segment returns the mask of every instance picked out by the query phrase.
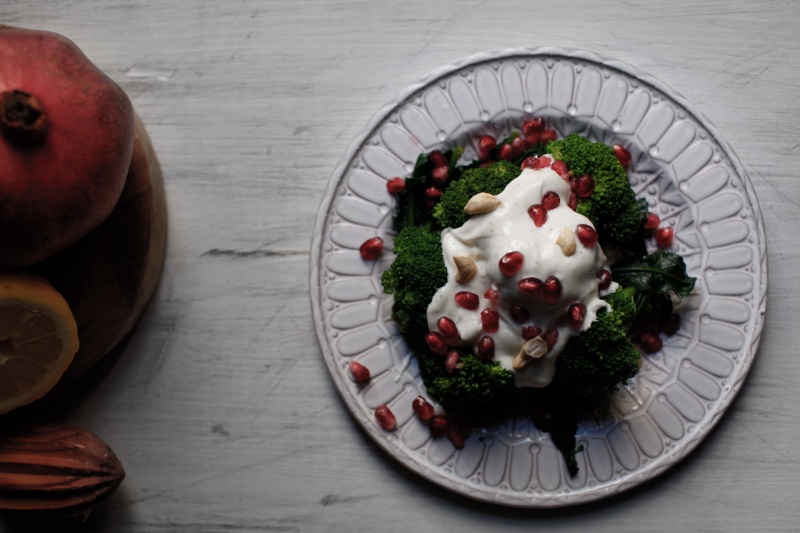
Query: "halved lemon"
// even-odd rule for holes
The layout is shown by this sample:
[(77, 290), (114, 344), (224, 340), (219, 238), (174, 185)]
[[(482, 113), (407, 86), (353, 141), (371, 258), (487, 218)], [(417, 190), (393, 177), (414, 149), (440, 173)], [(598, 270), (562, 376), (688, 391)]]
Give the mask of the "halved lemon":
[(44, 279), (27, 273), (11, 272), (0, 273), (0, 413), (4, 413), (39, 399), (56, 384), (73, 359), (79, 345), (76, 321), (67, 303), (59, 292)]

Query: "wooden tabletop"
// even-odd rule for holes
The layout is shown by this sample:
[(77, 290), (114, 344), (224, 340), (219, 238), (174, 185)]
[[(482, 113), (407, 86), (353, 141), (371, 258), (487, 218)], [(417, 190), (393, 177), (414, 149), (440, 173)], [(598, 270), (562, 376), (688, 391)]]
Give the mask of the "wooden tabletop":
[[(163, 168), (169, 212), (169, 237), (165, 272), (152, 303), (124, 349), (77, 385), (49, 417), (94, 431), (116, 451), (128, 476), (112, 499), (93, 513), (81, 531), (145, 532), (476, 531), (495, 530), (705, 532), (800, 531), (800, 329), (797, 324), (800, 295), (800, 179), (800, 33), (800, 2), (747, 0), (595, 2), (454, 1), (344, 2), (270, 0), (192, 1), (114, 0), (49, 2), (32, 0), (0, 2), (0, 23), (56, 31), (67, 36), (127, 91), (151, 136)], [(748, 380), (723, 420), (688, 458), (660, 478), (610, 500), (566, 510), (522, 511), (476, 503), (437, 487), (411, 473), (373, 444), (349, 413), (329, 375), (315, 335), (309, 295), (309, 249), (320, 202), (336, 164), (368, 120), (398, 92), (440, 66), (481, 51), (544, 45), (591, 50), (628, 62), (656, 76), (682, 94), (715, 124), (740, 158), (753, 183), (764, 215), (769, 259), (769, 304), (762, 342)], [(26, 527), (0, 521), (0, 530), (19, 531)]]

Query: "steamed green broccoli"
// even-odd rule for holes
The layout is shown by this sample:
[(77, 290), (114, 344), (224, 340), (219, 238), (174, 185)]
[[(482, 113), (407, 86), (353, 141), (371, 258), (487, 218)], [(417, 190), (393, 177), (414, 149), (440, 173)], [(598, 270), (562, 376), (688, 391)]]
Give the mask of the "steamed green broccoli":
[(635, 302), (636, 288), (619, 288), (604, 298), (611, 307), (609, 311), (601, 310), (589, 329), (572, 338), (557, 359), (554, 385), (582, 396), (616, 391), (620, 383), (625, 382), (637, 373), (641, 352), (631, 343), (629, 332), (638, 312)]
[(460, 179), (452, 182), (447, 188), (433, 211), (434, 217), (442, 227), (456, 228), (463, 225), (471, 216), (464, 211), (464, 207), (472, 196), (481, 192), (486, 192), (492, 194), (498, 194), (503, 191), (508, 184), (521, 174), (520, 166), (506, 161), (500, 161), (485, 167), (470, 168), (464, 171)]
[(405, 226), (394, 239), (394, 249), (396, 257), (390, 269), (381, 274), (384, 293), (394, 294), (394, 301), (392, 318), (401, 330), (409, 337), (420, 337), (428, 332), (427, 321), (427, 308), (436, 291), (447, 283), (447, 271), (443, 258), (440, 234), (419, 226)]
[(638, 240), (642, 240), (643, 227), (648, 214), (645, 204), (638, 202), (630, 185), (626, 172), (615, 155), (612, 148), (602, 143), (594, 143), (582, 136), (574, 134), (562, 139), (549, 142), (546, 149), (557, 159), (565, 162), (571, 175), (577, 177), (587, 174), (593, 177), (595, 185), (594, 191), (588, 198), (579, 198), (576, 211), (584, 215), (592, 221), (600, 237), (601, 244), (626, 247)]

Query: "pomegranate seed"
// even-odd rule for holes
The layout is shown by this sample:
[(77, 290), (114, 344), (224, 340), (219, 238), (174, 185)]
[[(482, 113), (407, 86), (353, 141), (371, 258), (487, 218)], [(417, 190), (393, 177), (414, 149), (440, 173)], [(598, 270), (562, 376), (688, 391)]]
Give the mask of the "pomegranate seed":
[(539, 143), (541, 139), (541, 132), (533, 132), (525, 134), (525, 140), (528, 146), (533, 146)]
[(527, 134), (535, 132), (540, 132), (545, 129), (545, 124), (544, 120), (540, 117), (535, 117), (526, 120), (523, 122), (522, 127), (523, 132)]
[(525, 140), (521, 137), (516, 137), (512, 140), (511, 145), (514, 156), (518, 156), (522, 154), (525, 150), (527, 146)]
[(387, 181), (386, 186), (388, 191), (392, 194), (399, 194), (405, 190), (405, 179), (398, 177), (394, 177)]
[(627, 149), (620, 145), (615, 144), (612, 148), (613, 148), (614, 154), (617, 158), (623, 167), (627, 167), (631, 162), (632, 157), (630, 153)]
[(585, 247), (590, 248), (594, 246), (597, 241), (599, 237), (596, 231), (592, 226), (585, 224), (579, 224), (577, 227), (575, 232), (578, 239)]
[(503, 275), (510, 277), (516, 274), (521, 269), (524, 262), (524, 257), (522, 253), (517, 251), (512, 251), (503, 256), (498, 263), (499, 269)]
[(598, 290), (606, 290), (609, 288), (612, 281), (612, 276), (611, 272), (605, 269), (602, 269), (597, 272), (598, 286)]
[(371, 376), (369, 369), (362, 364), (355, 361), (351, 361), (349, 365), (349, 370), (351, 375), (353, 379), (356, 383), (363, 383), (369, 380)]
[(542, 330), (538, 327), (533, 325), (529, 325), (522, 328), (522, 335), (523, 339), (528, 340), (538, 337), (542, 334)]
[(444, 316), (437, 320), (437, 326), (445, 342), (449, 345), (457, 345), (461, 343), (461, 338), (455, 322), (448, 317)]
[(546, 156), (541, 156), (543, 157), (539, 158), (537, 163), (535, 167), (533, 168), (538, 169), (542, 169), (550, 167), (552, 160), (551, 158)]
[(671, 227), (666, 227), (660, 228), (655, 232), (655, 239), (656, 243), (659, 248), (664, 249), (669, 248), (672, 244), (674, 236), (674, 229)]
[[(488, 135), (484, 135), (479, 139), (478, 144), (478, 150), (480, 153), (484, 153), (488, 155), (489, 152), (496, 147), (496, 138), (492, 136)], [(480, 157), (480, 159), (484, 159), (487, 157)]]
[(429, 426), (431, 434), (435, 439), (444, 435), (448, 422), (444, 416), (440, 415), (434, 415), (429, 422)]
[(644, 320), (639, 326), (640, 330), (643, 332), (655, 334), (659, 334), (662, 328), (660, 323), (655, 320), (652, 319), (648, 320)]
[(553, 327), (542, 335), (543, 341), (544, 339), (549, 349), (552, 349), (558, 341), (559, 335), (559, 331), (557, 327)]
[(578, 201), (578, 197), (576, 193), (572, 191), (569, 196), (567, 204), (571, 209), (576, 210)]
[(439, 200), (443, 194), (443, 192), (441, 189), (432, 186), (425, 189), (424, 194), (427, 200), (435, 202)]
[(454, 350), (450, 350), (447, 356), (445, 363), (446, 372), (451, 373), (459, 368), (459, 361), (460, 355), (458, 351)]
[(506, 143), (501, 146), (498, 156), (501, 160), (509, 161), (513, 159), (514, 155), (514, 150), (510, 144)]
[(640, 336), (639, 340), (640, 346), (645, 353), (650, 354), (654, 353), (660, 350), (663, 346), (661, 338), (657, 335), (651, 333), (643, 332)]
[(565, 163), (560, 160), (556, 160), (551, 164), (551, 169), (561, 176), (563, 179), (568, 180), (569, 178), (568, 169)]
[(645, 222), (644, 227), (645, 229), (652, 230), (657, 229), (660, 223), (660, 219), (657, 215), (653, 213), (649, 213)]
[(557, 132), (552, 129), (546, 129), (541, 132), (540, 142), (545, 143), (557, 139)]
[(482, 329), (487, 333), (496, 333), (499, 328), (499, 315), (496, 310), (488, 309), (484, 309), (481, 313), (481, 317)]
[(560, 205), (560, 198), (558, 194), (552, 191), (549, 191), (544, 194), (542, 198), (541, 204), (548, 212), (556, 208)]
[(449, 162), (441, 152), (437, 150), (435, 150), (430, 153), (428, 158), (434, 168), (445, 167), (449, 166)]
[(495, 343), (493, 338), (488, 335), (484, 335), (479, 339), (477, 344), (476, 355), (481, 359), (486, 360), (490, 360), (494, 358), (495, 352)]
[(444, 184), (447, 180), (449, 176), (449, 166), (441, 166), (433, 169), (431, 173), (431, 177), (434, 183), (439, 184)]
[(396, 429), (397, 425), (395, 416), (388, 406), (384, 404), (380, 406), (375, 409), (375, 416), (379, 424), (384, 430), (388, 431), (392, 431)]
[(499, 298), (500, 294), (500, 293), (497, 289), (491, 288), (484, 293), (484, 298), (491, 300), (495, 300)]
[(575, 191), (578, 196), (582, 198), (586, 198), (590, 196), (594, 191), (595, 187), (595, 183), (593, 178), (589, 175), (584, 175), (579, 177), (576, 181), (575, 186)]
[(527, 296), (535, 298), (539, 298), (542, 296), (544, 289), (544, 283), (540, 279), (533, 277), (529, 277), (523, 279), (518, 282), (518, 288), (519, 292)]
[(568, 309), (568, 316), (570, 323), (574, 328), (578, 329), (582, 325), (585, 318), (587, 309), (585, 305), (581, 303), (576, 303), (571, 305)]
[(375, 260), (380, 256), (383, 249), (384, 242), (382, 238), (378, 237), (374, 237), (367, 240), (360, 246), (359, 251), (362, 258), (366, 260)]
[(557, 303), (560, 298), (561, 298), (563, 290), (562, 284), (558, 278), (554, 276), (549, 276), (544, 282), (544, 299), (546, 303), (551, 305)]
[(529, 207), (527, 211), (529, 215), (533, 221), (536, 227), (541, 227), (546, 222), (547, 218), (547, 209), (543, 206), (539, 204), (536, 204)]
[(443, 355), (448, 354), (448, 348), (447, 344), (440, 332), (430, 332), (425, 335), (425, 339), (431, 351), (436, 354)]
[(446, 433), (447, 438), (456, 449), (460, 449), (464, 448), (465, 444), (465, 439), (459, 430), (459, 428), (452, 424), (447, 426)]
[(512, 318), (516, 323), (522, 324), (528, 321), (530, 317), (530, 313), (528, 309), (524, 305), (516, 304), (511, 306), (509, 310)]
[(412, 408), (417, 417), (424, 423), (429, 423), (435, 414), (433, 406), (422, 396), (417, 396), (412, 402)]
[(538, 158), (531, 156), (526, 158), (525, 158), (521, 164), (521, 168), (522, 170), (527, 169), (535, 169), (537, 164), (538, 164)]
[(681, 321), (681, 316), (677, 313), (672, 313), (668, 318), (664, 324), (664, 332), (668, 335), (673, 335), (677, 332), (680, 327)]
[(479, 306), (479, 298), (477, 294), (471, 292), (465, 291), (461, 291), (455, 294), (455, 300), (457, 305), (468, 310), (476, 310)]

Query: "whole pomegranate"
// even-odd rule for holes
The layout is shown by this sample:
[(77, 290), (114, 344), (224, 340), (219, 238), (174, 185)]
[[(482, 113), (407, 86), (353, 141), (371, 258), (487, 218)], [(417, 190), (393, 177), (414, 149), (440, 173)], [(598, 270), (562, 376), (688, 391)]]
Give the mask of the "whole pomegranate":
[(124, 91), (94, 65), (73, 42), (55, 33), (0, 26), (0, 267), (21, 268), (53, 255), (74, 243), (106, 219), (119, 199), (130, 163), (134, 140), (134, 115), (131, 103)]

